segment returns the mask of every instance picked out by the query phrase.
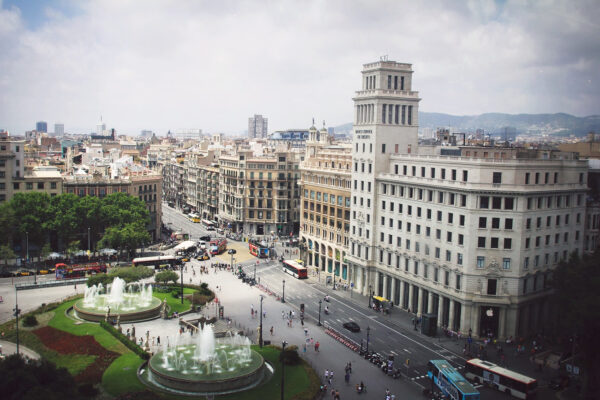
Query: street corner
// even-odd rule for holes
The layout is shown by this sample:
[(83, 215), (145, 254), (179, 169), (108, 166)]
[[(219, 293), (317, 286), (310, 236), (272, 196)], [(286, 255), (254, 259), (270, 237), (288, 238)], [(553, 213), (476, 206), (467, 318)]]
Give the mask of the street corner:
[[(248, 243), (232, 241), (228, 241), (227, 246), (227, 250), (231, 249), (236, 250), (236, 254), (233, 255), (234, 259), (234, 263), (244, 263), (253, 260), (257, 260), (257, 258), (250, 253), (247, 244)], [(214, 257), (221, 262), (230, 263), (231, 261), (231, 255), (225, 252)]]

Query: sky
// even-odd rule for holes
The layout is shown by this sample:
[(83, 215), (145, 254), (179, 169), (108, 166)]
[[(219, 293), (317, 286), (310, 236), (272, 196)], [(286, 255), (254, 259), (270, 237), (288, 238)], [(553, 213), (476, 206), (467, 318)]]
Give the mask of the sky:
[(36, 121), (47, 121), (51, 132), (55, 123), (64, 123), (66, 133), (90, 133), (101, 120), (120, 134), (138, 135), (145, 128), (162, 135), (169, 130), (200, 129), (208, 133), (238, 134), (247, 130), (248, 117), (260, 113), (269, 119), (269, 131), (310, 127), (312, 118), (331, 127), (353, 121), (353, 93), (361, 87), (361, 66), (381, 58), (413, 64), (413, 90), (420, 91), (420, 111), (472, 115), (489, 112), (518, 113), (567, 113), (579, 116), (600, 114), (600, 7), (597, 0), (470, 0), (458, 1), (370, 0), (209, 1), (100, 0), (0, 0), (0, 127), (17, 136), (35, 128)]

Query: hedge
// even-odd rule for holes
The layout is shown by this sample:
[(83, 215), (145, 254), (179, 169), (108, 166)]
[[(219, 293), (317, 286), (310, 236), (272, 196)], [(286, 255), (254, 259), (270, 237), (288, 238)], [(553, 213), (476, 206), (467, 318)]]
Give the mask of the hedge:
[(100, 321), (100, 326), (103, 328), (136, 354), (142, 358), (142, 359), (147, 360), (150, 358), (150, 354), (145, 351), (138, 345), (129, 339), (128, 340), (127, 336), (120, 332), (110, 324), (104, 321)]
[(127, 283), (135, 282), (154, 275), (154, 269), (144, 266), (138, 266), (136, 267), (124, 267), (112, 268), (110, 274), (99, 274), (89, 277), (87, 281), (87, 286), (90, 287), (99, 283), (101, 283), (105, 286), (113, 281), (116, 276), (122, 279)]

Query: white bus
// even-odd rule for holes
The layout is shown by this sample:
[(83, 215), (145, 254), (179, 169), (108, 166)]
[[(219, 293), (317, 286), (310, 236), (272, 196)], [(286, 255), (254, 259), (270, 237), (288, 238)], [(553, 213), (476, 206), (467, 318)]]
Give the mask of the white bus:
[(500, 391), (521, 399), (530, 399), (535, 398), (537, 389), (537, 380), (504, 368), (492, 363), (475, 358), (467, 361), (465, 368), (465, 377), (479, 383), (484, 383)]
[(213, 222), (209, 220), (204, 219), (201, 221), (203, 226), (208, 230), (215, 230), (215, 228), (216, 224)]

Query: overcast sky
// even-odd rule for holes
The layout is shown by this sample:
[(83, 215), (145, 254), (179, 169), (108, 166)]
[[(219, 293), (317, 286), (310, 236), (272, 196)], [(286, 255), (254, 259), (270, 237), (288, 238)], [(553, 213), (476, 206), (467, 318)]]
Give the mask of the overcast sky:
[(205, 132), (240, 133), (247, 129), (247, 118), (258, 112), (269, 118), (269, 130), (309, 127), (313, 117), (332, 126), (352, 121), (354, 91), (361, 87), (361, 66), (386, 54), (392, 60), (414, 64), (413, 90), (421, 92), (420, 111), (468, 115), (490, 112), (521, 113), (545, 113), (564, 112), (580, 116), (600, 114), (600, 8), (598, 0), (532, 1), (415, 1), (411, 0), (233, 1), (160, 1), (0, 0), (0, 126), (16, 136), (35, 128), (35, 121), (46, 120), (52, 132), (54, 122), (64, 123), (66, 132), (87, 133), (94, 130), (100, 118), (120, 133), (137, 134), (144, 128), (163, 134), (170, 129), (202, 128)]

